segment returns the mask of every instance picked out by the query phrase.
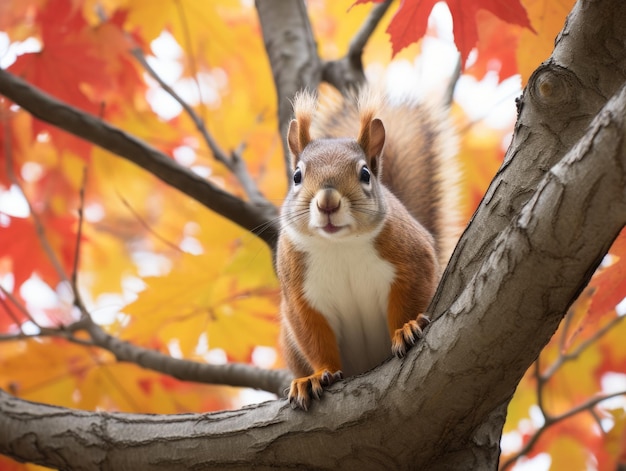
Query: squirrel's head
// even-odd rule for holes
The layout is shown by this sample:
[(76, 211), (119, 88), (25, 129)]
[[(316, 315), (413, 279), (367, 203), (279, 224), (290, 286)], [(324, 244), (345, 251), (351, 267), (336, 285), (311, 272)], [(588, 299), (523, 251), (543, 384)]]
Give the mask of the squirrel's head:
[(361, 236), (378, 232), (385, 214), (385, 207), (380, 180), (382, 165), (382, 153), (385, 141), (385, 129), (380, 119), (370, 117), (367, 121), (362, 123), (358, 138), (324, 139), (311, 139), (310, 128), (312, 113), (296, 113), (296, 117), (289, 125), (288, 142), (292, 160), (293, 177), (291, 187), (282, 211), (283, 227), (295, 236), (315, 236), (327, 239), (346, 240), (353, 236)]

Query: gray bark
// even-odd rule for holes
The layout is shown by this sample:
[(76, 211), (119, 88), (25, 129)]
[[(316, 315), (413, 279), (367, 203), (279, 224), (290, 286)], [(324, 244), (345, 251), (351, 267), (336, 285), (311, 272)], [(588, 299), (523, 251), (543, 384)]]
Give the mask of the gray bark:
[(282, 140), (287, 181), (291, 181), (291, 167), (288, 147), (286, 139), (288, 126), (292, 116), (292, 103), (295, 93), (302, 89), (317, 90), (322, 74), (322, 65), (319, 56), (304, 2), (300, 1), (268, 0), (256, 0), (256, 6), (262, 29), (265, 46), (273, 73), (277, 96), (279, 125), (279, 130)]

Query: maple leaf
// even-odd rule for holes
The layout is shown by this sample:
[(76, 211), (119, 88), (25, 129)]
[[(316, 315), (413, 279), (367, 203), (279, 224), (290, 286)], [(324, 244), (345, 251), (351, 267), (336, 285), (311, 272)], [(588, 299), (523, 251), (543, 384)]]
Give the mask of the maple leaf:
[(480, 80), (490, 71), (497, 71), (499, 82), (518, 73), (517, 52), (522, 28), (502, 22), (488, 12), (480, 11), (476, 14), (480, 24), (478, 36), (476, 60), (464, 71)]
[(522, 0), (530, 17), (533, 29), (529, 30), (525, 29), (520, 32), (520, 42), (524, 47), (517, 48), (517, 60), (519, 71), (522, 77), (522, 84), (526, 83), (531, 74), (543, 60), (547, 59), (551, 53), (556, 35), (562, 28), (567, 15), (574, 5), (575, 0)]
[[(534, 31), (524, 7), (519, 0), (476, 0), (471, 2), (459, 0), (446, 0), (453, 19), (453, 31), (456, 45), (461, 55), (463, 65), (478, 40), (478, 28), (476, 16), (479, 10), (486, 10), (507, 23), (519, 25)], [(440, 0), (403, 0), (398, 10), (387, 28), (392, 45), (393, 56), (409, 45), (420, 40), (426, 34), (428, 19), (433, 7)], [(379, 0), (358, 0), (355, 4), (367, 3), (371, 1), (380, 2)]]
[[(90, 26), (81, 13), (72, 3), (61, 0), (50, 0), (42, 7), (36, 10), (36, 21), (39, 26), (40, 51), (21, 55), (9, 69), (29, 82), (59, 99), (94, 115), (101, 114), (117, 101), (124, 103), (132, 99), (136, 92), (141, 92), (146, 88), (137, 66), (129, 51), (141, 40), (136, 36), (127, 35), (122, 29), (126, 16), (126, 11), (118, 11), (109, 19), (94, 27)], [(92, 145), (45, 123), (36, 121), (33, 126), (34, 135), (46, 131), (59, 149), (70, 149), (76, 154), (86, 158)]]
[(15, 286), (18, 287), (25, 281), (35, 272), (45, 281), (54, 286), (59, 279), (51, 263), (40, 249), (40, 243), (37, 237), (36, 230), (31, 220), (11, 217), (9, 227), (3, 227), (0, 233), (0, 259), (10, 260), (14, 277)]
[(609, 266), (597, 270), (589, 283), (588, 288), (580, 297), (573, 306), (575, 310), (580, 304), (584, 312), (580, 319), (576, 328), (567, 341), (567, 345), (571, 344), (579, 337), (584, 338), (597, 330), (602, 322), (608, 317), (614, 317), (616, 307), (626, 296), (626, 231), (623, 230), (614, 242), (609, 251), (610, 255), (618, 260)]
[(99, 110), (97, 104), (93, 103), (81, 89), (79, 84), (87, 82), (106, 88), (109, 78), (104, 74), (105, 64), (90, 47), (86, 47), (83, 36), (88, 26), (79, 11), (72, 8), (72, 3), (61, 0), (50, 0), (43, 9), (38, 10), (37, 19), (41, 23), (40, 38), (42, 46), (40, 51), (19, 56), (16, 61), (10, 68), (12, 72), (56, 97), (68, 103), (94, 114)]

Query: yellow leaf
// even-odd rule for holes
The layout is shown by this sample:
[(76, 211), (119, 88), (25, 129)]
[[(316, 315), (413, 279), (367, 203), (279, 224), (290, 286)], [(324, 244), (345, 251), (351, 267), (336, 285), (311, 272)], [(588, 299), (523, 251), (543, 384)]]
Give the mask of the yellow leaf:
[(534, 368), (532, 367), (527, 371), (517, 387), (514, 395), (508, 406), (506, 422), (504, 426), (503, 433), (508, 433), (517, 430), (521, 420), (528, 419), (530, 407), (537, 403), (536, 386), (536, 382), (534, 378)]
[[(102, 350), (88, 348), (58, 339), (38, 339), (18, 342), (9, 356), (0, 355), (0, 387), (12, 392), (18, 396), (25, 399), (69, 407), (76, 407), (76, 397), (74, 393), (81, 378), (85, 375), (101, 361), (110, 361), (111, 355)], [(2, 350), (3, 354), (5, 344), (1, 344)]]
[(581, 442), (568, 435), (561, 435), (555, 438), (548, 450), (551, 457), (551, 469), (555, 470), (584, 471), (588, 469), (588, 462), (590, 457), (588, 452)]
[[(183, 254), (176, 262), (171, 271), (165, 276), (146, 279), (146, 288), (135, 301), (123, 310), (132, 320), (123, 332), (124, 337), (144, 344), (152, 343), (155, 337), (161, 345), (175, 341), (185, 357), (192, 356), (203, 333), (207, 335), (209, 348), (223, 348), (230, 358), (240, 361), (247, 361), (255, 345), (275, 345), (277, 330), (275, 318), (277, 310), (277, 283), (273, 272), (269, 250), (253, 236), (233, 227), (214, 216), (212, 230), (197, 236), (207, 252), (200, 255)], [(238, 235), (243, 235), (244, 244), (237, 243)]]
[(522, 79), (522, 85), (526, 84), (532, 72), (545, 60), (550, 56), (554, 47), (554, 41), (557, 35), (564, 25), (566, 17), (573, 7), (575, 0), (522, 0), (536, 34), (527, 29), (523, 30), (520, 37), (520, 46), (517, 53), (518, 66)]

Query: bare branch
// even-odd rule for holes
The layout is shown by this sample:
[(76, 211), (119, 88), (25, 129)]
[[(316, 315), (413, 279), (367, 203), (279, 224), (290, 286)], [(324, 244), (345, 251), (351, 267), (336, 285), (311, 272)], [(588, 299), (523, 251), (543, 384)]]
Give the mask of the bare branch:
[[(11, 302), (28, 320), (41, 329), (39, 325), (24, 306), (7, 290), (0, 284), (0, 291), (5, 297), (11, 301)], [(17, 318), (12, 316), (12, 320), (21, 328), (20, 324), (21, 324)], [(7, 309), (11, 313), (13, 312)]]
[(105, 349), (113, 353), (118, 361), (131, 362), (148, 369), (166, 374), (182, 380), (210, 384), (216, 384), (261, 389), (282, 396), (292, 377), (290, 373), (285, 370), (269, 370), (242, 363), (230, 363), (222, 365), (214, 365), (187, 360), (177, 359), (153, 350), (146, 349), (122, 340), (108, 334), (98, 325), (90, 321), (85, 328), (95, 345)]
[(276, 243), (278, 227), (276, 221), (278, 213), (276, 207), (270, 203), (262, 204), (248, 203), (222, 190), (196, 174), (177, 163), (166, 155), (133, 136), (101, 120), (64, 103), (39, 90), (4, 70), (0, 70), (0, 93), (31, 113), (35, 117), (91, 142), (136, 164), (171, 186), (194, 199), (208, 208), (229, 219), (244, 228), (253, 232), (260, 227), (265, 227), (264, 233), (256, 234), (273, 249)]
[(150, 226), (148, 222), (144, 220), (141, 216), (132, 206), (125, 197), (116, 191), (118, 197), (123, 205), (132, 215), (139, 223), (149, 233), (162, 243), (168, 247), (175, 252), (182, 253), (183, 251), (180, 247), (175, 244), (158, 233)]
[[(4, 149), (7, 169), (7, 173), (12, 184), (16, 186), (26, 201), (29, 210), (29, 214), (34, 224), (37, 236), (43, 250), (52, 264), (60, 279), (64, 281), (68, 281), (67, 276), (59, 259), (49, 243), (45, 233), (45, 228), (40, 219), (39, 214), (35, 211), (26, 195), (23, 187), (16, 175), (13, 166), (13, 160), (11, 142), (11, 135), (8, 129), (5, 133), (5, 142)], [(3, 71), (0, 68), (0, 73)]]
[(147, 61), (140, 48), (135, 48), (131, 52), (136, 59), (149, 74), (153, 78), (158, 82), (161, 87), (165, 91), (176, 101), (181, 105), (183, 109), (193, 122), (203, 138), (216, 160), (222, 164), (233, 173), (252, 202), (256, 204), (267, 205), (269, 204), (259, 190), (256, 184), (250, 175), (245, 164), (238, 151), (233, 150), (229, 157), (221, 148), (206, 127), (204, 121), (187, 102), (180, 97), (173, 88), (166, 83), (162, 79)]
[(576, 349), (568, 353), (564, 353), (560, 350), (557, 360), (544, 372), (540, 376), (547, 382), (558, 370), (564, 363), (577, 359), (585, 350), (600, 339), (623, 321), (626, 316), (617, 316), (604, 326), (596, 331), (592, 336), (583, 342), (580, 343)]
[(373, 6), (369, 15), (352, 39), (347, 52), (343, 58), (337, 60), (324, 62), (323, 66), (322, 79), (331, 84), (343, 93), (347, 92), (354, 89), (365, 82), (365, 78), (362, 61), (362, 55), (365, 47), (368, 41), (392, 3), (392, 0), (387, 0)]
[(505, 460), (499, 470), (504, 471), (513, 464), (520, 458), (530, 452), (541, 436), (552, 426), (573, 416), (582, 412), (587, 411), (594, 415), (595, 413), (593, 408), (600, 403), (614, 397), (626, 395), (626, 390), (613, 393), (592, 398), (585, 402), (560, 415), (547, 418), (544, 425), (535, 431), (526, 444), (516, 453)]
[[(214, 365), (187, 360), (177, 359), (165, 354), (138, 346), (119, 339), (107, 333), (92, 320), (79, 295), (75, 280), (72, 286), (75, 292), (75, 303), (82, 313), (81, 320), (59, 328), (47, 328), (38, 326), (39, 332), (32, 334), (20, 333), (0, 335), (0, 341), (9, 341), (46, 336), (63, 338), (71, 342), (87, 346), (96, 346), (109, 351), (120, 361), (134, 363), (145, 368), (175, 377), (181, 380), (202, 383), (259, 389), (273, 393), (280, 397), (292, 378), (291, 374), (285, 370), (269, 370), (242, 363), (230, 363), (222, 365)], [(0, 292), (10, 300), (36, 325), (29, 313), (13, 296), (0, 285)], [(79, 330), (89, 333), (90, 340), (81, 339), (75, 335)]]

